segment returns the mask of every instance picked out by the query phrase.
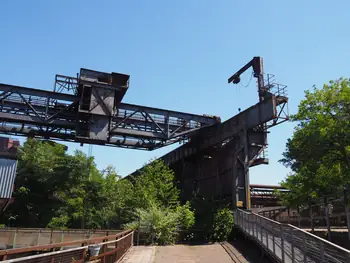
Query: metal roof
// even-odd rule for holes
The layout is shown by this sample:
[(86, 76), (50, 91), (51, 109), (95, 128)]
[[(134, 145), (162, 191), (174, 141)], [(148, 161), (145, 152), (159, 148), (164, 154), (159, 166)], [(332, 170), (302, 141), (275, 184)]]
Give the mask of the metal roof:
[(15, 160), (0, 158), (0, 198), (11, 198), (12, 196), (13, 187), (16, 175), (17, 164), (17, 160)]

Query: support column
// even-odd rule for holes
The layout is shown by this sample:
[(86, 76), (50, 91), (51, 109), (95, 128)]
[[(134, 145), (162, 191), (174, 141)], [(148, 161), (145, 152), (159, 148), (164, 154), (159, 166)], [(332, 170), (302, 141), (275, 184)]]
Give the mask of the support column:
[(243, 146), (244, 161), (243, 163), (244, 169), (245, 189), (245, 196), (244, 205), (246, 209), (251, 209), (250, 194), (250, 189), (249, 170), (249, 158), (248, 143), (248, 139), (247, 130), (244, 130), (242, 133), (241, 139)]
[(232, 169), (232, 202), (233, 210), (236, 210), (237, 208), (237, 202), (239, 199), (237, 191), (237, 176), (238, 178), (237, 171), (237, 154), (235, 153), (233, 154)]

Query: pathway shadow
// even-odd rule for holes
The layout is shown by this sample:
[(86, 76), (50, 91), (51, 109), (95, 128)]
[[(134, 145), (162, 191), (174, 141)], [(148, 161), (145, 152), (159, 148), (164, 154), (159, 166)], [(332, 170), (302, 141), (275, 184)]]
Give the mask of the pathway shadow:
[(234, 238), (228, 242), (231, 244), (245, 257), (248, 262), (255, 263), (273, 263), (275, 262), (266, 255), (263, 255), (262, 251), (261, 250), (257, 245), (256, 243), (245, 237), (245, 236), (238, 232), (239, 233), (236, 233)]

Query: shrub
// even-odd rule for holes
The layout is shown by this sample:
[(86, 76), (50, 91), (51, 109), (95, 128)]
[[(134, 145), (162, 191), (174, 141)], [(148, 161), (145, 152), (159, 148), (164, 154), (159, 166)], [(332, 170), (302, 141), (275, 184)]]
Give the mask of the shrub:
[(139, 219), (133, 222), (126, 224), (124, 228), (131, 229), (138, 229), (142, 233), (146, 234), (148, 238), (148, 242), (160, 245), (166, 245), (175, 243), (178, 236), (180, 230), (187, 229), (194, 224), (194, 213), (190, 209), (189, 203), (183, 206), (178, 206), (174, 209), (166, 208), (157, 206), (156, 204), (152, 204), (149, 208), (145, 209), (137, 209)]
[(223, 208), (218, 210), (215, 215), (213, 225), (213, 239), (216, 241), (222, 241), (227, 240), (228, 237), (231, 232), (233, 227), (234, 221), (233, 215), (231, 210), (227, 208)]

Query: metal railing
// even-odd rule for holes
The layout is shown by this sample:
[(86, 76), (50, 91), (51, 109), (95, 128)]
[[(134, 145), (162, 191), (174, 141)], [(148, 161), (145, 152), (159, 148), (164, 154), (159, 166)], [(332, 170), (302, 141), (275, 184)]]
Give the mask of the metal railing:
[(235, 224), (243, 231), (245, 235), (257, 242), (262, 248), (279, 262), (286, 263), (293, 263), (297, 262), (308, 263), (350, 263), (350, 251), (343, 248), (289, 224), (283, 224), (253, 213), (248, 212), (238, 209), (235, 214)]
[(55, 229), (25, 228), (0, 228), (0, 246), (6, 248), (15, 248), (33, 246), (42, 245), (80, 240), (88, 239), (96, 237), (102, 237), (110, 235), (115, 235), (123, 231), (121, 230), (104, 230), (82, 229), (69, 229), (65, 230)]
[[(133, 239), (134, 231), (124, 231), (119, 234), (76, 241), (51, 244), (42, 246), (37, 246), (5, 250), (0, 251), (0, 259), (7, 263), (16, 262), (26, 263), (27, 262), (34, 263), (38, 262), (43, 263), (54, 263), (83, 262), (90, 261), (111, 262), (115, 262), (122, 258), (133, 245)], [(90, 245), (92, 245), (100, 247), (99, 254), (94, 256), (89, 254)]]

